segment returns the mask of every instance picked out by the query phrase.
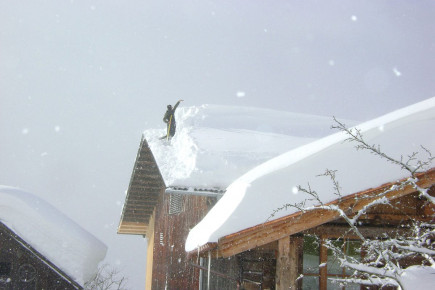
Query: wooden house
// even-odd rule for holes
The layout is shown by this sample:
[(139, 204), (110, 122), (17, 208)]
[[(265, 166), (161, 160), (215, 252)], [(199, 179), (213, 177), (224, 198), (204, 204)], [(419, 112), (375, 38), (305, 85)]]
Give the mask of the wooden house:
[[(316, 235), (322, 240), (330, 238), (343, 238), (343, 244), (356, 254), (359, 243), (358, 238), (349, 233), (349, 227), (335, 211), (319, 210), (306, 213), (299, 212), (221, 237), (217, 243), (209, 243), (187, 254), (184, 245), (189, 232), (207, 213), (216, 202), (222, 192), (211, 192), (199, 191), (195, 194), (185, 188), (167, 189), (146, 140), (142, 139), (128, 191), (118, 233), (123, 234), (134, 234), (146, 236), (148, 242), (146, 284), (146, 289), (235, 289), (239, 287), (246, 289), (318, 289), (328, 289), (328, 277), (346, 276), (346, 272), (337, 265), (319, 268), (322, 263), (331, 263), (328, 251), (325, 247), (316, 243), (311, 236)], [(375, 237), (381, 234), (395, 231), (400, 223), (405, 223), (410, 220), (420, 220), (431, 221), (434, 208), (419, 197), (412, 187), (393, 191), (387, 194), (394, 206), (380, 205), (372, 209), (362, 218), (363, 224), (359, 229), (368, 237)], [(376, 188), (361, 191), (332, 202), (343, 208), (351, 208), (355, 212), (371, 201), (376, 194), (390, 187), (390, 182)], [(435, 195), (435, 168), (419, 175), (420, 186), (431, 187), (430, 194)], [(304, 279), (297, 279), (303, 273)]]
[[(219, 289), (215, 287), (222, 278), (215, 275), (216, 272), (228, 273), (228, 269), (237, 274), (233, 278), (238, 280), (244, 289), (338, 289), (329, 284), (328, 277), (346, 277), (348, 273), (331, 258), (331, 253), (322, 243), (327, 239), (339, 239), (350, 255), (359, 255), (360, 241), (350, 230), (347, 224), (336, 211), (324, 210), (316, 210), (304, 213), (300, 211), (290, 215), (225, 236), (221, 237), (217, 243), (209, 243), (190, 253), (194, 260), (198, 253), (207, 259), (206, 264), (210, 263), (210, 267), (202, 270), (204, 276), (210, 275), (209, 289)], [(366, 238), (376, 238), (385, 233), (393, 233), (397, 231), (399, 225), (415, 220), (434, 222), (435, 206), (420, 197), (414, 188), (408, 187), (388, 192), (387, 198), (391, 201), (391, 205), (378, 205), (366, 213), (360, 220), (359, 230), (363, 233)], [(351, 214), (361, 209), (376, 198), (377, 194), (391, 188), (392, 183), (388, 183), (378, 187), (353, 194), (331, 202), (343, 209), (349, 209), (346, 214)], [(418, 186), (430, 188), (429, 194), (435, 197), (435, 168), (419, 175), (420, 182)], [(320, 246), (313, 236), (319, 237), (321, 241)], [(411, 260), (406, 262), (412, 264), (419, 262)], [(364, 288), (360, 289), (378, 289), (376, 288)], [(340, 286), (339, 289), (348, 289)]]
[[(400, 168), (372, 155), (364, 156), (355, 153), (354, 145), (344, 142), (349, 136), (340, 132), (292, 149), (253, 168), (232, 182), (225, 190), (214, 190), (191, 187), (167, 187), (147, 141), (143, 138), (139, 150), (128, 190), (118, 233), (146, 235), (148, 243), (146, 289), (337, 289), (329, 284), (328, 277), (345, 277), (349, 274), (335, 262), (323, 242), (334, 237), (351, 256), (360, 255), (360, 243), (337, 212), (319, 209), (310, 211), (295, 210), (281, 211), (274, 218), (269, 218), (275, 209), (285, 204), (288, 199), (298, 202), (305, 198), (295, 188), (302, 183), (311, 181), (326, 168), (333, 168), (343, 173), (344, 195), (337, 196), (327, 192), (325, 203), (340, 207), (350, 216), (375, 199), (377, 194), (391, 188), (399, 180), (406, 177)], [(434, 127), (435, 98), (392, 113), (360, 125), (360, 132), (367, 134), (369, 142), (373, 144), (385, 143), (392, 154), (400, 157), (404, 152), (427, 151), (416, 144), (427, 145), (429, 150), (434, 149), (435, 140), (430, 132)], [(387, 191), (386, 197), (391, 204), (374, 206), (360, 218), (359, 228), (367, 238), (377, 237), (381, 234), (397, 231), (399, 225), (414, 220), (433, 222), (434, 207), (422, 199), (412, 186)], [(435, 195), (435, 168), (419, 173), (419, 186), (429, 188), (429, 194)], [(316, 183), (323, 190), (332, 184)], [(404, 261), (412, 265), (419, 261)], [(319, 237), (320, 242), (315, 242), (313, 236)]]
[[(379, 197), (379, 193), (384, 193), (390, 204), (379, 204), (367, 210), (359, 220), (358, 228), (366, 238), (375, 238), (385, 234), (402, 231), (406, 234), (406, 227), (399, 226), (415, 220), (434, 223), (434, 206), (424, 198), (409, 183), (406, 187), (396, 186), (409, 178), (399, 165), (387, 161), (379, 155), (356, 150), (353, 143), (349, 142), (349, 132), (342, 131), (289, 151), (254, 168), (233, 182), (227, 189), (225, 195), (205, 217), (202, 221), (191, 230), (186, 241), (186, 248), (194, 261), (199, 256), (203, 257), (208, 268), (201, 274), (207, 278), (207, 289), (217, 289), (223, 278), (218, 273), (228, 274), (239, 281), (231, 286), (247, 289), (358, 289), (350, 287), (346, 288), (330, 284), (330, 277), (346, 277), (350, 274), (333, 259), (325, 244), (326, 239), (337, 239), (342, 248), (357, 259), (365, 252), (356, 250), (360, 248), (360, 241), (337, 211), (326, 209), (315, 209), (319, 202), (314, 196), (300, 190), (300, 185), (308, 184), (308, 189), (319, 190), (318, 196), (324, 204), (333, 205), (351, 216)], [(427, 165), (432, 163), (429, 151), (435, 150), (435, 139), (431, 131), (435, 124), (435, 98), (425, 101), (359, 125), (355, 131), (364, 136), (365, 144), (377, 144), (388, 149), (388, 153), (400, 160), (401, 156), (409, 153), (411, 164), (415, 156), (429, 156)], [(429, 194), (435, 197), (435, 168), (427, 168), (418, 174), (419, 187), (430, 189)], [(324, 178), (318, 176), (328, 168), (339, 174), (338, 179)], [(422, 261), (408, 259), (400, 262), (406, 265), (416, 265)], [(218, 218), (224, 220), (217, 225), (213, 221)]]
[[(306, 213), (299, 212), (219, 238), (218, 243), (209, 243), (189, 253), (185, 253), (185, 241), (190, 231), (207, 213), (216, 202), (222, 192), (207, 192), (203, 191), (191, 192), (187, 188), (167, 189), (146, 140), (142, 139), (128, 191), (118, 233), (144, 235), (148, 240), (146, 289), (235, 289), (240, 286), (246, 289), (307, 289), (306, 284), (327, 290), (328, 277), (346, 276), (345, 272), (336, 265), (328, 266), (338, 272), (328, 272), (327, 267), (319, 268), (320, 264), (328, 262), (328, 250), (314, 242), (312, 234), (324, 239), (342, 237), (344, 244), (356, 253), (359, 243), (356, 237), (348, 233), (350, 229), (335, 211), (319, 210)], [(395, 206), (379, 205), (369, 211), (363, 218), (364, 225), (359, 228), (368, 237), (373, 237), (396, 230), (399, 223), (405, 223), (410, 220), (422, 220), (431, 221), (434, 209), (418, 196), (414, 189), (409, 187), (401, 190), (392, 191), (387, 196)], [(376, 194), (392, 186), (388, 183), (376, 188), (367, 190), (353, 194), (332, 202), (343, 208), (351, 208), (354, 212), (370, 202)], [(420, 186), (431, 187), (430, 193), (435, 196), (435, 168), (419, 175)], [(297, 279), (303, 273), (304, 279)]]
[(201, 279), (199, 270), (193, 266), (184, 249), (184, 243), (190, 229), (199, 222), (216, 202), (222, 192), (216, 189), (211, 190), (203, 189), (172, 188), (167, 189), (154, 157), (145, 138), (143, 138), (138, 152), (127, 194), (121, 219), (118, 230), (118, 234), (144, 235), (148, 241), (147, 258), (146, 289), (196, 289)]
[(0, 223), (0, 289), (21, 289), (25, 290), (30, 289), (84, 289), (56, 265), (35, 249), (28, 243), (2, 223)]

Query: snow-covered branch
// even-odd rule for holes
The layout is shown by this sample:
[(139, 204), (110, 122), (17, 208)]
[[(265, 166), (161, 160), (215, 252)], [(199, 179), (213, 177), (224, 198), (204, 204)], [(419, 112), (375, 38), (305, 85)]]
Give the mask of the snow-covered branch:
[[(418, 185), (417, 173), (431, 168), (434, 158), (429, 150), (422, 146), (421, 147), (427, 156), (425, 160), (419, 160), (419, 153), (413, 152), (397, 160), (381, 150), (381, 145), (370, 144), (364, 139), (362, 131), (357, 128), (349, 128), (334, 118), (336, 124), (332, 127), (348, 134), (346, 141), (356, 143), (355, 150), (364, 150), (381, 158), (387, 162), (397, 165), (408, 173), (410, 177), (402, 182), (398, 182), (387, 189), (375, 195), (354, 197), (356, 202), (349, 208), (344, 208), (341, 204), (344, 195), (336, 177), (336, 171), (327, 169), (321, 176), (327, 177), (331, 180), (333, 187), (333, 194), (338, 197), (336, 202), (325, 204), (321, 199), (319, 194), (308, 184), (307, 188), (299, 186), (299, 191), (308, 195), (304, 201), (297, 204), (287, 204), (273, 212), (272, 217), (278, 211), (292, 207), (304, 214), (309, 211), (322, 210), (335, 211), (349, 226), (352, 231), (359, 237), (364, 254), (364, 258), (360, 260), (350, 256), (340, 247), (335, 246), (333, 242), (325, 239), (323, 245), (329, 249), (340, 263), (342, 267), (353, 270), (353, 274), (346, 278), (334, 279), (340, 283), (353, 283), (384, 286), (388, 285), (405, 289), (404, 276), (405, 270), (403, 262), (408, 257), (420, 260), (424, 267), (435, 267), (435, 226), (430, 223), (415, 221), (398, 229), (395, 236), (385, 234), (375, 239), (365, 237), (359, 229), (359, 219), (377, 205), (388, 205), (392, 206), (388, 197), (391, 193), (411, 187), (423, 198), (429, 203), (435, 204), (435, 198), (430, 195), (428, 189)], [(360, 208), (355, 207), (364, 199), (368, 199), (366, 204)]]
[(349, 142), (353, 142), (357, 144), (355, 147), (358, 150), (366, 150), (371, 153), (380, 157), (387, 161), (397, 165), (403, 169), (409, 172), (411, 176), (415, 176), (415, 174), (424, 170), (428, 169), (431, 165), (435, 158), (427, 148), (423, 146), (420, 147), (425, 151), (428, 156), (426, 160), (417, 159), (419, 153), (415, 152), (409, 153), (406, 159), (402, 155), (400, 160), (395, 159), (382, 151), (380, 145), (372, 144), (370, 145), (363, 137), (361, 130), (355, 127), (353, 128), (347, 128), (345, 124), (339, 121), (334, 117), (335, 126), (334, 124), (332, 128), (346, 133), (349, 137), (345, 141)]

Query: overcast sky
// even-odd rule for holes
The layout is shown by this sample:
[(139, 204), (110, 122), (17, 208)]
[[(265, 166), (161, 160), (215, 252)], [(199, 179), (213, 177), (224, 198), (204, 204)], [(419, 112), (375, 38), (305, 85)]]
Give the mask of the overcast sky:
[(162, 120), (166, 105), (184, 99), (183, 106), (214, 104), (261, 107), (303, 113), (324, 115), (364, 121), (435, 95), (435, 1), (263, 1), (178, 1), (78, 1), (43, 0), (13, 1), (0, 0), (0, 184), (19, 187), (37, 194), (54, 205), (109, 245), (108, 261), (125, 271), (134, 290), (144, 285), (146, 244), (141, 237), (115, 235), (142, 131), (152, 127), (164, 127)]

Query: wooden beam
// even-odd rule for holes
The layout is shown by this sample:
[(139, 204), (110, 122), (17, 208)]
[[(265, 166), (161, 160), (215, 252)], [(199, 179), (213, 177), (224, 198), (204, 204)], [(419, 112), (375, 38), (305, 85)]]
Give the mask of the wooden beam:
[(297, 280), (300, 274), (300, 268), (299, 266), (301, 262), (299, 253), (302, 239), (301, 237), (293, 236), (288, 236), (278, 240), (278, 253), (276, 267), (276, 286), (275, 284), (277, 290), (298, 289), (298, 284)]
[[(233, 234), (222, 237), (218, 242), (218, 253), (224, 257), (232, 256), (245, 251), (289, 236), (334, 220), (340, 217), (339, 212), (325, 209), (319, 209), (303, 213), (299, 212), (262, 224), (250, 228)], [(388, 183), (374, 189), (370, 189), (341, 198), (341, 200), (336, 200), (330, 203), (338, 206), (349, 214), (356, 212), (375, 200), (379, 198), (378, 195), (389, 189), (392, 185), (398, 183)], [(427, 188), (435, 183), (435, 168), (424, 173), (418, 174), (418, 185), (422, 187)], [(391, 200), (413, 193), (416, 189), (408, 185), (404, 189), (387, 192), (384, 196)]]
[(136, 234), (145, 235), (147, 231), (148, 225), (149, 224), (140, 223), (126, 222), (122, 221), (124, 222), (121, 222), (118, 228), (118, 234)]
[(328, 255), (327, 253), (328, 249), (325, 245), (325, 237), (322, 237), (321, 239), (320, 252), (320, 263), (322, 264), (326, 263), (324, 266), (319, 268), (320, 279), (319, 284), (319, 289), (322, 290), (327, 290), (327, 259)]
[(287, 236), (278, 240), (278, 253), (276, 265), (276, 289), (279, 290), (289, 289), (291, 283), (290, 278), (288, 274), (290, 270), (291, 266), (290, 261), (291, 260), (290, 253), (290, 238), (291, 237)]
[(301, 285), (302, 280), (298, 280), (302, 272), (303, 237), (301, 236), (290, 236), (290, 265), (291, 265), (289, 273), (290, 285), (289, 289), (301, 289), (302, 283)]
[[(301, 232), (303, 234), (322, 236), (330, 238), (336, 238), (336, 239), (344, 237), (351, 239), (360, 239), (350, 228), (347, 224), (328, 224), (326, 225), (321, 225), (317, 227), (308, 229)], [(397, 228), (397, 226), (388, 227), (382, 226), (359, 226), (358, 229), (363, 236), (368, 238), (372, 238), (379, 237), (385, 234), (392, 236), (398, 234), (402, 235), (406, 235), (408, 229), (404, 228)]]

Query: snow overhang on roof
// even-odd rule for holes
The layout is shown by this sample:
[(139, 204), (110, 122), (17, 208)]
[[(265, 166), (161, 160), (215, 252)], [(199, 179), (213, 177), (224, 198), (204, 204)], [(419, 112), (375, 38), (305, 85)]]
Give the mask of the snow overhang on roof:
[[(190, 252), (199, 249), (218, 246), (218, 251), (222, 251), (221, 246), (234, 237), (246, 234), (252, 238), (256, 231), (261, 228), (260, 235), (269, 235), (276, 230), (272, 225), (282, 220), (285, 227), (292, 228), (292, 233), (305, 229), (286, 219), (298, 214), (296, 209), (291, 207), (277, 212), (271, 217), (275, 210), (286, 204), (296, 204), (306, 200), (307, 196), (297, 190), (298, 186), (306, 187), (309, 183), (311, 188), (318, 191), (324, 203), (334, 202), (333, 186), (330, 179), (317, 177), (327, 169), (337, 170), (336, 177), (339, 182), (344, 196), (351, 196), (357, 192), (364, 192), (371, 188), (377, 188), (386, 182), (393, 182), (407, 177), (407, 173), (397, 166), (367, 152), (357, 151), (352, 143), (344, 142), (348, 137), (344, 132), (339, 132), (291, 150), (254, 168), (234, 181), (227, 189), (225, 194), (197, 226), (191, 230), (186, 241), (186, 251)], [(419, 152), (422, 159), (427, 156), (426, 149), (435, 153), (435, 136), (432, 131), (435, 126), (435, 97), (394, 112), (357, 126), (368, 143), (380, 145), (384, 152), (400, 160), (401, 156)], [(433, 182), (433, 169), (427, 171), (429, 183)], [(249, 244), (249, 240), (240, 240), (229, 245), (236, 247), (238, 242)], [(317, 222), (323, 223), (323, 217), (317, 216)], [(249, 247), (255, 247), (256, 243), (251, 241)]]
[(107, 247), (99, 240), (45, 201), (32, 194), (13, 187), (0, 186), (0, 221), (28, 244), (78, 283), (82, 285), (90, 279), (96, 274), (98, 264), (105, 258)]
[(257, 108), (210, 105), (205, 105), (197, 107), (180, 108), (176, 111), (177, 131), (174, 137), (169, 141), (160, 139), (165, 133), (165, 129), (148, 129), (143, 133), (154, 156), (165, 184), (169, 187), (204, 189), (212, 191), (216, 189), (223, 190), (242, 174), (260, 164), (291, 149), (308, 143), (327, 134), (332, 118), (327, 117), (301, 114)]
[[(299, 211), (289, 215), (248, 228), (244, 230), (221, 237), (217, 242), (209, 242), (196, 249), (192, 250), (189, 254), (195, 255), (199, 252), (213, 251), (215, 257), (228, 257), (278, 240), (290, 235), (298, 233), (332, 221), (340, 217), (338, 212), (325, 209), (317, 209), (319, 210), (308, 211), (303, 213)], [(397, 182), (391, 182), (377, 187), (343, 197), (343, 198), (334, 200), (326, 205), (337, 205), (348, 214), (355, 213), (370, 203), (379, 198), (379, 194), (392, 188)], [(423, 188), (429, 188), (435, 185), (435, 167), (426, 172), (420, 173), (415, 176), (419, 179), (418, 185)], [(416, 189), (411, 186), (390, 191), (384, 196), (389, 200), (397, 199), (416, 192)], [(405, 179), (398, 182), (405, 181)]]
[(6, 234), (13, 239), (24, 248), (31, 253), (32, 253), (33, 257), (49, 267), (50, 268), (66, 281), (71, 284), (71, 287), (75, 289), (83, 289), (82, 285), (81, 285), (61, 269), (55, 264), (46, 257), (40, 253), (33, 247), (5, 225), (0, 221), (0, 231), (8, 233)]
[(118, 231), (121, 234), (135, 234), (146, 235), (151, 218), (161, 192), (183, 194), (203, 195), (220, 197), (231, 182), (243, 173), (261, 163), (290, 149), (307, 143), (324, 135), (329, 125), (325, 125), (328, 117), (306, 115), (255, 108), (204, 105), (199, 107), (181, 108), (176, 111), (177, 133), (170, 141), (160, 139), (165, 133), (164, 129), (149, 129), (144, 132), (138, 152), (127, 194)]
[(225, 191), (219, 188), (205, 188), (178, 186), (174, 186), (166, 187), (158, 166), (150, 147), (144, 135), (141, 141), (127, 193), (118, 230), (118, 234), (131, 234), (146, 235), (148, 230), (151, 219), (159, 199), (159, 195), (164, 192), (168, 194), (203, 195), (204, 196), (222, 196)]

